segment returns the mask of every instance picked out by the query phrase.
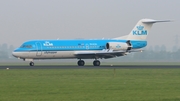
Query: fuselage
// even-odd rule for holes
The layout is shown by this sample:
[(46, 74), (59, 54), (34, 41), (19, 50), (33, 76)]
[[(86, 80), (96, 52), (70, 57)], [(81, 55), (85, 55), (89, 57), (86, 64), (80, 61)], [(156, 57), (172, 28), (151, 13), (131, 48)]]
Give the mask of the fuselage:
[[(14, 50), (13, 55), (18, 58), (25, 59), (56, 59), (75, 58), (80, 58), (75, 55), (76, 52), (94, 52), (101, 51), (105, 49), (106, 49), (106, 44), (109, 42), (118, 42), (125, 43), (128, 41), (126, 40), (122, 40), (108, 39), (104, 39), (98, 40), (93, 39), (91, 40), (32, 40), (25, 42), (18, 48)], [(147, 41), (145, 41), (139, 40), (141, 41), (135, 40), (131, 40), (130, 43), (131, 43), (132, 49), (137, 49), (145, 47), (147, 45)]]

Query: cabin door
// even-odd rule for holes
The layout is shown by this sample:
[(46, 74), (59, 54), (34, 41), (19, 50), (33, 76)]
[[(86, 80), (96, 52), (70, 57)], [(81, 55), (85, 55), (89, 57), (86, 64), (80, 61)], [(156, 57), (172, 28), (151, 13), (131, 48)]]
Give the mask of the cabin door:
[(36, 45), (37, 53), (36, 51), (36, 56), (41, 56), (42, 54), (42, 46), (40, 42), (37, 42)]

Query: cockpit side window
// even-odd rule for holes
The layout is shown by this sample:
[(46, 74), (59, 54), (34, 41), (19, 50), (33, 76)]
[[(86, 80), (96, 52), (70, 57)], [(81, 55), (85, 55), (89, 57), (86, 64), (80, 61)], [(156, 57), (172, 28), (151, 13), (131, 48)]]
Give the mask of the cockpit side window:
[(24, 45), (24, 44), (19, 47), (21, 48), (32, 48), (32, 45)]

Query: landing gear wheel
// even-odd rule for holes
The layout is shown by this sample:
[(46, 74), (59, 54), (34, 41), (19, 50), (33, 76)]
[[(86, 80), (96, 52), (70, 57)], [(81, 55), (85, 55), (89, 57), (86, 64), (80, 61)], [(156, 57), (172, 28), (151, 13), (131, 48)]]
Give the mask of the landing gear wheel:
[(34, 66), (34, 62), (30, 62), (29, 64), (30, 66)]
[(95, 60), (93, 63), (94, 66), (100, 66), (100, 61), (99, 60)]
[(85, 62), (82, 60), (80, 60), (77, 62), (78, 66), (84, 66)]

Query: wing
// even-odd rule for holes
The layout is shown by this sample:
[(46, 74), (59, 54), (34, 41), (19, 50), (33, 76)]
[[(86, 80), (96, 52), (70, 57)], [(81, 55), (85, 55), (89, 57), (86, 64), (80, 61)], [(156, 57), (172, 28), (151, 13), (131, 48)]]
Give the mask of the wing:
[(112, 58), (126, 55), (130, 53), (131, 52), (142, 52), (142, 50), (133, 50), (127, 51), (123, 50), (119, 51), (115, 51), (107, 49), (100, 51), (81, 51), (75, 52), (76, 57), (82, 59), (90, 59), (99, 58), (103, 58), (107, 59), (108, 58)]

